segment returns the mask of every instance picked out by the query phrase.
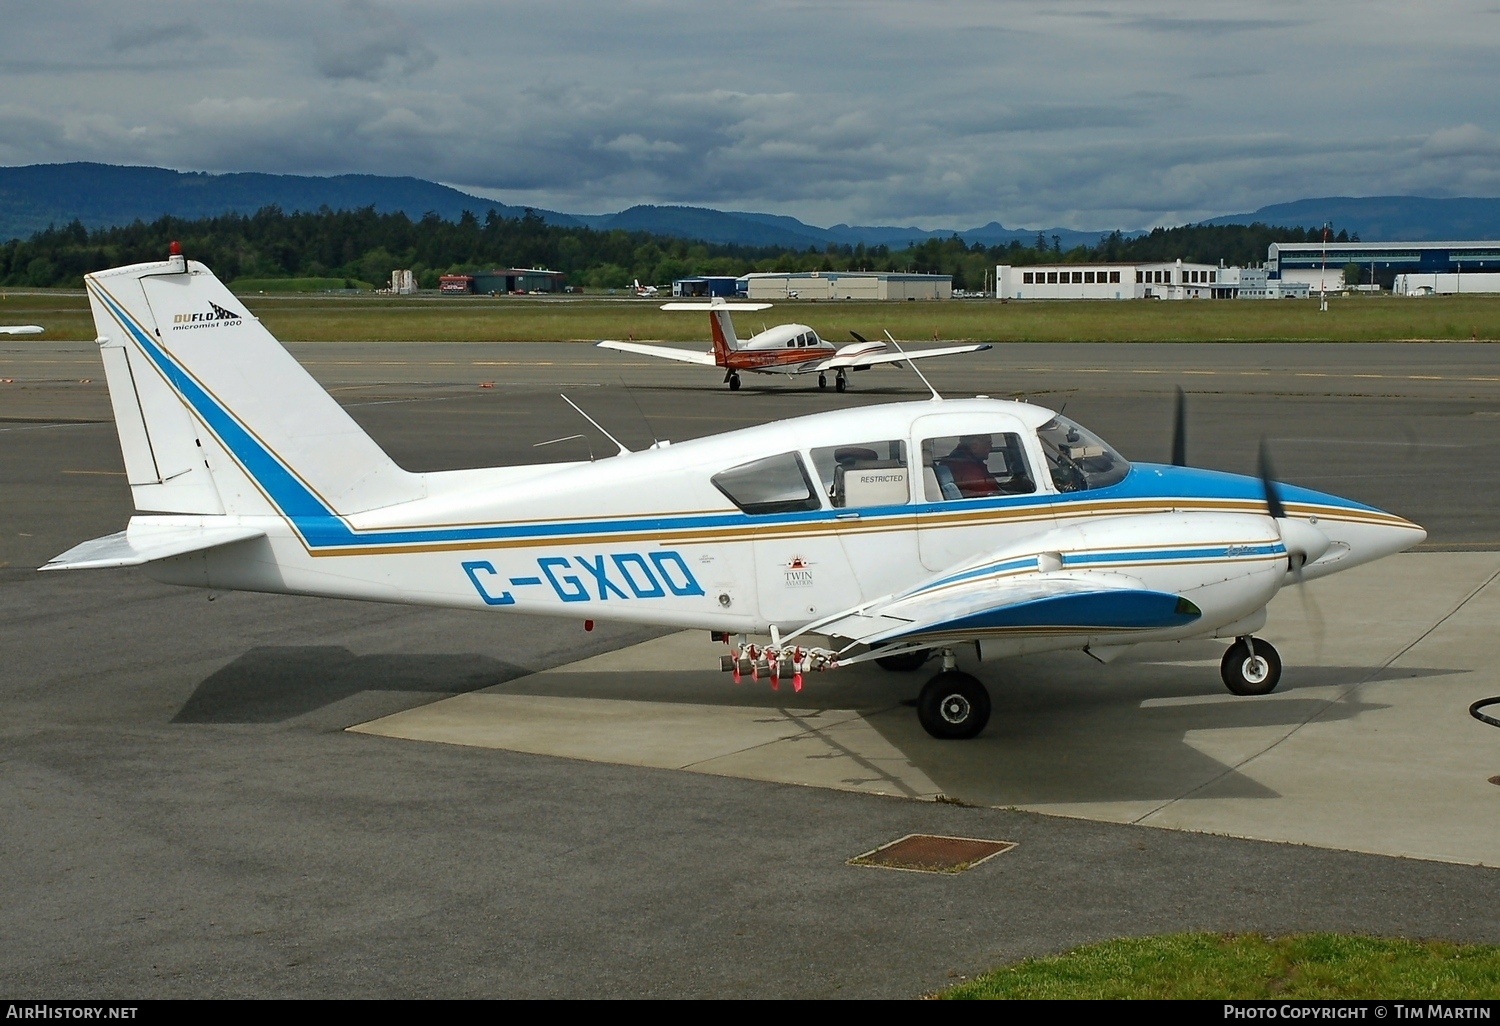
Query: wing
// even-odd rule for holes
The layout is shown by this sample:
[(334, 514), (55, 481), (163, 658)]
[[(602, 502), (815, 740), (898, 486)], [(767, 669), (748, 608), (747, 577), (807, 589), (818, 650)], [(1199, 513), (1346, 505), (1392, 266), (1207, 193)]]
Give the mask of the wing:
[(912, 350), (901, 352), (882, 352), (842, 356), (836, 354), (824, 360), (799, 367), (797, 373), (819, 372), (841, 368), (848, 369), (864, 368), (881, 364), (898, 363), (917, 359), (983, 351), (993, 347), (989, 344), (972, 344), (916, 351)]
[(881, 599), (808, 625), (797, 633), (821, 634), (841, 642), (840, 655), (857, 646), (925, 644), (982, 638), (1122, 635), (1189, 624), (1202, 617), (1199, 608), (1183, 596), (1148, 589), (1139, 580), (1124, 574), (1075, 571), (1040, 571), (1036, 556), (967, 565), (938, 575), (906, 593)]
[(717, 365), (714, 354), (710, 352), (693, 352), (668, 347), (647, 345), (629, 342), (608, 340), (597, 343), (597, 347), (712, 367)]
[(39, 334), (45, 330), (40, 326), (34, 325), (28, 325), (8, 326), (0, 325), (0, 334), (20, 335), (23, 334)]

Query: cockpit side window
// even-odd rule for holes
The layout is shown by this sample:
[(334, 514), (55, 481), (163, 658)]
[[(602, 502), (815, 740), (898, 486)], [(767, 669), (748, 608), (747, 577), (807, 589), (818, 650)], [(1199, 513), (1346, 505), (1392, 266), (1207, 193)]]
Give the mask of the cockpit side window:
[(1130, 471), (1129, 463), (1096, 435), (1072, 421), (1059, 415), (1039, 428), (1038, 434), (1054, 484), (1060, 493), (1104, 488), (1122, 481)]
[(905, 441), (899, 440), (884, 440), (863, 443), (815, 448), (811, 450), (812, 463), (834, 507), (864, 507), (902, 504), (910, 502)]
[(823, 506), (797, 453), (785, 453), (758, 460), (725, 470), (711, 478), (711, 482), (744, 512), (752, 514), (765, 514), (817, 510)]
[(938, 501), (983, 498), (1013, 494), (1028, 494), (1037, 490), (1019, 434), (1011, 432), (997, 432), (933, 437), (921, 441), (923, 465), (924, 495), (927, 501)]

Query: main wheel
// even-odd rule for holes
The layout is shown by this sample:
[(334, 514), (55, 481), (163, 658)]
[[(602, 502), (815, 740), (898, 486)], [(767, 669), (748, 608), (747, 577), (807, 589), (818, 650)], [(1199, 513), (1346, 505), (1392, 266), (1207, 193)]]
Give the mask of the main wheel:
[(739, 390), (741, 386), (741, 380), (738, 374), (734, 374), (729, 377), (728, 381), (730, 390)]
[(836, 391), (842, 393), (847, 390), (847, 378), (841, 372), (836, 378), (835, 383)]
[(930, 651), (924, 649), (875, 658), (875, 663), (883, 669), (895, 672), (910, 672), (919, 669), (929, 659)]
[(939, 739), (969, 739), (979, 734), (987, 724), (991, 710), (990, 698), (983, 684), (969, 674), (954, 670), (941, 672), (926, 683), (919, 696), (917, 706), (919, 720), (924, 729), (932, 736)]
[(1263, 640), (1240, 638), (1226, 652), (1221, 663), (1221, 677), (1229, 691), (1238, 695), (1262, 695), (1271, 693), (1279, 683), (1282, 667), (1279, 655), (1274, 647)]
[(826, 375), (820, 373), (818, 379), (818, 386), (821, 391), (827, 388), (827, 384)]

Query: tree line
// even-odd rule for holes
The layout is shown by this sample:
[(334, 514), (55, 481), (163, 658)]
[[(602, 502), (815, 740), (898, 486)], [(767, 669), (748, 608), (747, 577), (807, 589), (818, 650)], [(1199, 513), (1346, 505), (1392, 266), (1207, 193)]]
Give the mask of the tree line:
[[(415, 221), (404, 213), (377, 213), (374, 208), (287, 213), (273, 206), (249, 215), (234, 214), (191, 220), (166, 216), (152, 222), (88, 230), (79, 220), (0, 245), (0, 287), (81, 287), (84, 273), (120, 265), (162, 259), (171, 240), (181, 241), (186, 254), (209, 265), (222, 280), (320, 278), (385, 286), (395, 268), (411, 268), (421, 288), (437, 288), (439, 276), (506, 267), (541, 267), (564, 272), (568, 284), (591, 291), (624, 288), (634, 280), (658, 284), (694, 275), (739, 275), (759, 271), (793, 272), (867, 270), (952, 275), (955, 289), (979, 290), (988, 286), (995, 264), (1021, 265), (1172, 260), (1249, 265), (1263, 262), (1270, 242), (1318, 241), (1324, 230), (1259, 225), (1188, 225), (1126, 238), (1120, 231), (1102, 235), (1097, 243), (1062, 249), (1056, 236), (986, 247), (957, 237), (934, 238), (893, 251), (889, 246), (835, 245), (804, 250), (705, 243), (633, 232), (550, 225), (534, 213), (508, 218), (492, 210), (482, 219), (467, 211), (455, 222), (430, 213)], [(1359, 241), (1342, 230), (1330, 241)]]

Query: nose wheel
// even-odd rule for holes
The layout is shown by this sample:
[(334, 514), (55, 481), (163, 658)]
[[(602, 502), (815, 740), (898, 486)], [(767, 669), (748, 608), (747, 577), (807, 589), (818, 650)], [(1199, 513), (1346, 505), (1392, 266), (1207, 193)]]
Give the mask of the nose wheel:
[(826, 375), (822, 373), (819, 373), (818, 380), (818, 388), (821, 390), (826, 390), (827, 386), (827, 382)]
[(961, 740), (976, 737), (987, 724), (991, 711), (990, 698), (983, 684), (969, 674), (956, 670), (945, 670), (929, 680), (920, 693), (917, 703), (918, 721), (932, 737), (945, 740)]
[(1238, 638), (1225, 654), (1221, 663), (1221, 677), (1228, 690), (1237, 695), (1263, 695), (1271, 693), (1278, 685), (1282, 668), (1281, 660), (1275, 648), (1268, 642), (1246, 636)]

